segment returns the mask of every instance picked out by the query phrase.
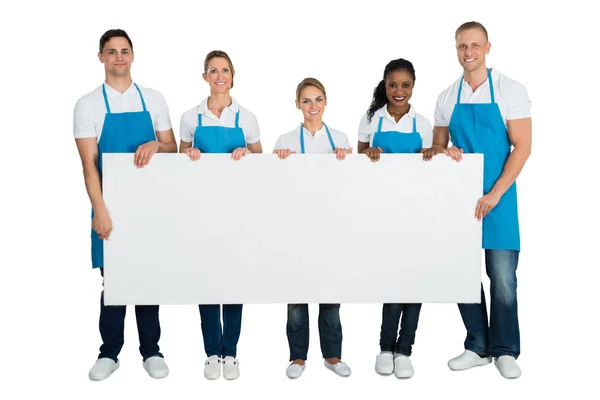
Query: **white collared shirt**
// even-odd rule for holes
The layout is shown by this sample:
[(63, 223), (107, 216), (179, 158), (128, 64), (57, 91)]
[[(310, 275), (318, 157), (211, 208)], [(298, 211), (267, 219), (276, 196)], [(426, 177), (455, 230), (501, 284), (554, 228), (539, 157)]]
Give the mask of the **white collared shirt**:
[(208, 97), (206, 97), (199, 105), (185, 112), (181, 117), (180, 130), (180, 139), (185, 142), (193, 142), (193, 136), (198, 124), (198, 114), (202, 114), (202, 122), (203, 126), (219, 126), (231, 128), (235, 127), (235, 123), (236, 115), (239, 109), (239, 116), (238, 125), (243, 131), (247, 144), (257, 143), (260, 139), (260, 132), (257, 120), (254, 114), (238, 104), (236, 100), (231, 96), (232, 104), (222, 110), (220, 117), (217, 117), (213, 112), (208, 109)]
[[(494, 91), (494, 96), (505, 124), (507, 120), (521, 119), (531, 117), (531, 103), (525, 86), (516, 81), (509, 78), (493, 68), (491, 72)], [(439, 95), (437, 100), (434, 117), (435, 121), (435, 126), (445, 127), (449, 126), (450, 120), (457, 100), (458, 90), (462, 76)], [(490, 103), (491, 99), (488, 78), (474, 92), (469, 84), (463, 80), (461, 96), (461, 103), (475, 104), (486, 103)]]
[(383, 116), (381, 131), (395, 131), (410, 134), (413, 130), (413, 119), (416, 118), (417, 130), (421, 137), (424, 148), (432, 146), (432, 127), (429, 121), (424, 117), (416, 112), (414, 107), (410, 104), (408, 113), (406, 114), (397, 122), (392, 115), (387, 111), (387, 104), (374, 113), (370, 123), (368, 121), (366, 112), (360, 122), (358, 132), (358, 141), (365, 143), (369, 143), (372, 147), (373, 137), (378, 130), (379, 118)]
[[(92, 91), (81, 97), (75, 105), (73, 125), (74, 136), (76, 139), (94, 137), (99, 141), (102, 132), (105, 116), (107, 112), (102, 85)], [(147, 110), (150, 114), (155, 131), (158, 132), (166, 131), (172, 128), (170, 118), (169, 111), (165, 100), (161, 93), (155, 90), (137, 85), (142, 93)], [(111, 113), (135, 112), (144, 111), (139, 93), (133, 83), (123, 94), (104, 83)]]
[[(333, 153), (324, 123), (321, 129), (317, 130), (313, 136), (308, 130), (304, 129), (304, 145), (306, 154), (322, 154)], [(289, 149), (297, 154), (301, 154), (301, 149), (300, 134), (302, 123), (296, 129), (280, 136), (275, 145), (274, 150), (285, 149)], [(342, 148), (349, 149), (350, 146), (347, 135), (328, 126), (335, 148)]]

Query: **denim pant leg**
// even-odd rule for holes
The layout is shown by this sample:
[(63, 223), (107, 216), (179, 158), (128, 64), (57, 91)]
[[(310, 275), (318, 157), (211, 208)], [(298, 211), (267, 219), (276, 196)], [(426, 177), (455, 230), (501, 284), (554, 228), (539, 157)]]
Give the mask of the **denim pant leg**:
[(220, 304), (215, 304), (213, 305), (199, 305), (199, 309), (201, 320), (201, 326), (205, 350), (207, 357), (215, 355), (222, 357), (222, 349), (221, 345), (222, 341), (221, 310)]
[(464, 343), (464, 348), (483, 356), (489, 355), (488, 326), (488, 321), (485, 295), (481, 284), (481, 303), (467, 304), (458, 304), (459, 309), (467, 332), (467, 336)]
[(296, 359), (307, 360), (307, 355), (309, 343), (309, 319), (308, 304), (288, 304), (287, 321), (286, 331), (290, 350), (290, 362)]
[(339, 315), (340, 304), (319, 304), (319, 313), (318, 324), (321, 349), (323, 358), (341, 358), (342, 342), (342, 328)]
[(139, 349), (144, 361), (148, 358), (154, 356), (164, 357), (159, 351), (159, 347), (158, 343), (160, 338), (161, 332), (159, 320), (159, 305), (136, 305), (135, 309), (139, 340), (140, 345)]
[(408, 356), (410, 356), (412, 352), (412, 345), (414, 344), (416, 332), (418, 324), (421, 307), (422, 305), (418, 303), (412, 303), (410, 304), (403, 304), (403, 310), (401, 320), (401, 327), (398, 340), (395, 351), (398, 354), (402, 354)]
[(382, 322), (380, 334), (380, 351), (394, 352), (395, 350), (398, 333), (398, 328), (403, 306), (402, 304), (394, 303), (385, 303), (382, 308)]
[(508, 355), (518, 358), (520, 351), (520, 337), (518, 317), (517, 292), (517, 281), (516, 274), (519, 252), (514, 250), (486, 250), (486, 271), (491, 283), (490, 292), (491, 299), (490, 312), (489, 343), (489, 349), (490, 355), (497, 357)]
[(225, 304), (223, 307), (223, 327), (222, 350), (222, 357), (230, 356), (235, 358), (237, 353), (237, 344), (240, 336), (241, 328), (242, 312), (243, 304)]
[[(104, 291), (101, 292), (101, 301), (99, 323), (99, 329), (103, 344), (99, 348), (100, 352), (98, 358), (111, 358), (116, 362), (124, 343), (124, 324), (126, 312), (126, 306), (106, 306), (104, 303)], [(103, 268), (100, 268), (100, 272), (103, 278)]]

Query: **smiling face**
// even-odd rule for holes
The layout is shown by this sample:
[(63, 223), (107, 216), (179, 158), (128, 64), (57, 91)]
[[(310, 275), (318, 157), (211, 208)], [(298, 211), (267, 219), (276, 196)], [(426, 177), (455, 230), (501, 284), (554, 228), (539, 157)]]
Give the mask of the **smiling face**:
[(403, 107), (407, 106), (410, 99), (411, 98), (414, 85), (414, 80), (411, 74), (406, 69), (398, 69), (390, 72), (386, 78), (385, 82), (386, 94), (389, 104), (395, 107)]
[(206, 71), (202, 75), (206, 82), (208, 82), (212, 93), (227, 93), (232, 86), (234, 73), (232, 68), (227, 59), (220, 57), (214, 57), (208, 61)]
[(480, 29), (476, 28), (461, 30), (456, 36), (456, 45), (458, 61), (464, 69), (465, 71), (472, 72), (485, 67), (485, 57), (489, 52), (491, 44), (487, 40), (486, 34)]
[(118, 77), (126, 77), (130, 75), (131, 64), (133, 63), (134, 55), (128, 40), (123, 37), (113, 37), (107, 42), (105, 44), (101, 52), (98, 53), (99, 59), (104, 65), (107, 76)]
[(315, 86), (309, 85), (302, 89), (299, 94), (298, 98), (296, 101), (297, 108), (302, 111), (305, 121), (311, 121), (316, 122), (321, 121), (327, 101), (326, 97), (322, 90), (321, 90)]

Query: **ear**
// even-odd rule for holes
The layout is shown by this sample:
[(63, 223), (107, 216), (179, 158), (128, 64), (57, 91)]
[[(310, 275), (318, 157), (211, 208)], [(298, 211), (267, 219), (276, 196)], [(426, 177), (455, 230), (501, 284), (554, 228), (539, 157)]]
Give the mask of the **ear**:
[(300, 109), (300, 105), (297, 99), (295, 102), (297, 109)]
[(135, 61), (134, 60), (134, 54), (135, 54), (132, 50), (131, 55), (131, 62)]
[(104, 63), (104, 59), (102, 53), (100, 52), (98, 52), (98, 58), (101, 63)]
[(205, 81), (208, 82), (207, 78), (207, 74), (206, 73), (202, 73), (202, 76)]
[(327, 106), (327, 98), (325, 95), (324, 100), (324, 106)]
[(486, 50), (485, 54), (488, 54), (490, 50), (491, 46), (491, 42), (488, 42), (486, 46)]

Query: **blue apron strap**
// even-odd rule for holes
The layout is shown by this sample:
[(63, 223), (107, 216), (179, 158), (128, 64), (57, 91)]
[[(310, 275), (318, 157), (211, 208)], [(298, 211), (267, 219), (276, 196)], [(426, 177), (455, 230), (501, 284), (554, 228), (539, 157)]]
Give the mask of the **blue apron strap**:
[(303, 124), (301, 124), (300, 136), (301, 148), (301, 153), (303, 154), (305, 153), (304, 138)]
[(413, 129), (412, 133), (417, 133), (416, 114), (415, 117), (413, 119)]
[(108, 114), (112, 114), (111, 113), (107, 96), (105, 88), (105, 87), (104, 83), (102, 86), (104, 101), (105, 101), (106, 109)]
[(201, 127), (202, 127), (202, 115), (200, 112), (198, 115), (198, 126)]
[(460, 81), (458, 90), (457, 99), (457, 104), (460, 104), (461, 95), (462, 91), (462, 84), (463, 86), (464, 77), (461, 77), (461, 81)]
[(488, 81), (490, 89), (490, 91), (491, 103), (495, 103), (495, 98), (493, 86), (493, 83), (490, 69), (487, 70), (488, 77)]
[(141, 102), (142, 102), (143, 110), (145, 113), (147, 110), (146, 105), (142, 94), (138, 86), (134, 83), (135, 86), (140, 96)]
[(325, 127), (328, 137), (332, 150), (335, 152), (335, 150), (336, 148), (329, 130), (326, 124), (324, 122), (323, 124)]
[(379, 119), (378, 128), (376, 133), (380, 133), (381, 132), (383, 117), (382, 115)]
[(236, 114), (235, 124), (235, 128), (239, 128), (239, 116), (240, 112), (238, 109), (238, 112)]

